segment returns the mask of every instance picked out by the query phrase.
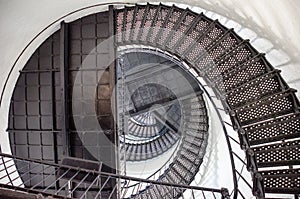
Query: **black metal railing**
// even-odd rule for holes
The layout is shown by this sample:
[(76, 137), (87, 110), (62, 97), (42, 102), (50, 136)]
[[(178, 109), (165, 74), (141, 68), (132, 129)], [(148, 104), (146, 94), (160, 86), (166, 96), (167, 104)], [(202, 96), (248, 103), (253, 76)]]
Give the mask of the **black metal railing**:
[[(0, 157), (1, 161), (0, 166), (0, 187), (17, 190), (29, 193), (40, 194), (47, 196), (70, 198), (74, 197), (76, 194), (76, 198), (100, 198), (105, 194), (106, 198), (110, 199), (115, 197), (120, 198), (126, 198), (133, 195), (139, 194), (143, 187), (158, 186), (162, 189), (175, 190), (173, 191), (187, 190), (194, 198), (198, 198), (197, 195), (200, 195), (204, 198), (228, 198), (228, 191), (225, 189), (220, 189), (192, 186), (181, 184), (177, 184), (144, 179), (133, 177), (120, 175), (101, 171), (102, 163), (89, 161), (85, 164), (99, 164), (98, 168), (93, 170), (75, 166), (71, 166), (67, 164), (57, 164), (25, 158), (18, 157), (11, 155), (0, 153)], [(141, 186), (133, 188), (129, 186), (127, 186), (132, 183), (137, 183)], [(106, 186), (112, 182), (119, 182), (112, 187)], [(88, 160), (80, 159), (76, 161), (80, 161), (83, 163)]]

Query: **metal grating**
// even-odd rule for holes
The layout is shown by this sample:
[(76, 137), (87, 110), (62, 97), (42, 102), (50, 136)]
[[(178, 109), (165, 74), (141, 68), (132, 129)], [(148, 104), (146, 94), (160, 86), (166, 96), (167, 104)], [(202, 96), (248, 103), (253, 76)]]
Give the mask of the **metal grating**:
[(126, 11), (127, 10), (125, 14), (126, 19), (126, 23), (124, 29), (125, 33), (124, 34), (124, 41), (129, 41), (130, 39), (132, 24), (132, 22), (134, 18), (134, 14), (135, 10), (134, 7), (129, 7), (131, 8), (126, 7)]
[(169, 9), (166, 7), (162, 5), (160, 5), (158, 9), (158, 12), (156, 17), (153, 21), (153, 23), (151, 27), (151, 29), (148, 35), (149, 38), (148, 39), (149, 42), (154, 43), (155, 39), (157, 36), (165, 20), (168, 15), (168, 13)]
[(217, 59), (215, 58), (220, 57), (223, 55), (231, 49), (238, 45), (241, 41), (242, 43), (242, 39), (235, 34), (232, 30), (228, 30), (227, 33), (222, 36), (222, 38), (209, 49), (207, 50), (213, 59)]
[(294, 93), (289, 90), (282, 93), (279, 93), (274, 95), (270, 97), (264, 98), (260, 100), (253, 102), (248, 105), (243, 106), (235, 110), (235, 111), (240, 122), (242, 126), (245, 125), (249, 124), (257, 120), (265, 120), (272, 117), (290, 113), (294, 112), (296, 107), (295, 106), (295, 98)]
[(259, 77), (264, 74), (267, 73), (272, 70), (272, 68), (265, 59), (262, 55), (259, 56), (249, 60), (242, 64), (225, 72), (222, 77), (220, 77), (213, 81), (215, 85), (218, 85), (218, 89), (220, 93), (225, 93), (231, 90), (232, 89)]
[(177, 21), (178, 20), (179, 20), (181, 15), (183, 12), (182, 10), (173, 6), (171, 10), (169, 11), (168, 16), (170, 17), (166, 18), (166, 19), (163, 26), (158, 35), (156, 38), (158, 46), (159, 45), (164, 45), (168, 37), (175, 25)]
[(236, 108), (243, 105), (251, 102), (252, 101), (263, 98), (267, 96), (270, 96), (286, 89), (287, 89), (287, 86), (281, 81), (281, 77), (276, 73), (272, 73), (274, 74), (267, 74), (263, 76), (257, 78), (252, 81), (248, 81), (248, 82), (234, 89), (227, 93), (226, 94), (227, 101), (230, 107), (232, 108)]
[(298, 169), (292, 169), (288, 170), (276, 170), (264, 171), (260, 172), (263, 178), (263, 182), (265, 189), (266, 192), (271, 193), (291, 193), (298, 194), (300, 189), (300, 170)]
[(117, 39), (116, 37), (117, 42), (122, 42), (122, 36), (123, 28), (123, 24), (124, 12), (121, 12), (121, 11), (115, 14), (117, 15), (116, 20), (117, 18), (116, 23), (116, 33)]
[(177, 43), (185, 34), (184, 34), (187, 30), (193, 23), (192, 23), (195, 18), (196, 18), (196, 14), (192, 13), (186, 13), (186, 14), (182, 20), (174, 30), (174, 32), (172, 36), (172, 39), (169, 40), (166, 45), (168, 49), (173, 49)]
[(134, 16), (135, 24), (133, 24), (132, 31), (131, 35), (132, 34), (131, 38), (132, 40), (136, 40), (138, 39), (138, 35), (140, 31), (140, 30), (142, 27), (142, 22), (143, 16), (146, 11), (146, 6), (138, 6), (137, 5), (138, 9), (136, 13), (136, 16)]
[(156, 6), (150, 6), (150, 7), (147, 13), (144, 24), (143, 25), (142, 34), (141, 32), (140, 41), (142, 42), (146, 42), (146, 40), (147, 40), (151, 25), (152, 25), (152, 20), (154, 19), (158, 9), (157, 8)]
[[(186, 55), (188, 60), (194, 60), (196, 59), (203, 54), (209, 52), (208, 49), (216, 42), (220, 39), (225, 32), (226, 31), (224, 27), (219, 24), (215, 24), (211, 30), (206, 32), (205, 33), (201, 38), (197, 40), (197, 46), (193, 49)], [(200, 51), (198, 50), (203, 49)]]
[(150, 159), (156, 157), (160, 155), (171, 148), (178, 140), (180, 138), (178, 134), (174, 134), (173, 132), (165, 131), (163, 134), (158, 137), (149, 141), (144, 141), (140, 143), (137, 143), (139, 142), (133, 140), (131, 144), (130, 141), (127, 141), (126, 146), (126, 157), (128, 161), (138, 161)]
[(255, 55), (255, 51), (253, 51), (251, 47), (246, 43), (246, 44), (240, 46), (231, 52), (223, 56), (225, 57), (220, 59), (222, 60), (220, 61), (216, 60), (212, 60), (212, 58), (209, 58), (210, 62), (206, 62), (208, 61), (207, 59), (201, 60), (201, 61), (197, 63), (199, 67), (204, 69), (208, 67), (210, 63), (212, 67), (208, 68), (207, 75), (208, 78), (213, 81), (215, 78), (222, 77), (224, 73), (229, 70), (236, 66), (237, 66), (249, 59)]
[(295, 140), (297, 141), (288, 141), (278, 144), (265, 145), (258, 147), (256, 147), (252, 148), (255, 154), (258, 166), (261, 167), (267, 167), (282, 166), (295, 165), (299, 165), (300, 163), (300, 149), (299, 140)]
[[(191, 112), (186, 110), (186, 107), (192, 107), (201, 110), (205, 110), (203, 99), (200, 95), (196, 98), (192, 98), (186, 99), (182, 101), (184, 109), (184, 113), (183, 117), (188, 117), (194, 119), (194, 129), (196, 129), (194, 133), (191, 133), (192, 130), (188, 123), (185, 124), (184, 130), (182, 140), (180, 145), (180, 149), (173, 159), (173, 161), (167, 169), (161, 173), (157, 179), (158, 182), (166, 182), (180, 184), (189, 184), (193, 180), (195, 175), (198, 171), (199, 166), (201, 165), (202, 161), (205, 151), (208, 136), (207, 132), (208, 128), (207, 119), (207, 114), (205, 117), (197, 115), (191, 115)], [(179, 190), (179, 189), (172, 190), (168, 188), (164, 188), (156, 186), (149, 186), (140, 191), (140, 195), (133, 195), (130, 197), (137, 198), (143, 198), (148, 196), (146, 195), (150, 193), (152, 194), (159, 193), (161, 197), (168, 198), (176, 198), (180, 196), (186, 189)], [(153, 140), (150, 148), (154, 154), (160, 154), (164, 151), (168, 149), (171, 145), (170, 141), (174, 139), (174, 133), (166, 133), (157, 140)], [(131, 150), (131, 153), (136, 153), (136, 155), (128, 155), (132, 158), (137, 158), (137, 161), (147, 157), (147, 153), (149, 153), (145, 144), (141, 145), (137, 145), (134, 147), (129, 146), (127, 150)], [(139, 154), (145, 154), (143, 155), (139, 157)], [(199, 120), (204, 121), (199, 123)], [(206, 117), (206, 120), (202, 119)], [(202, 111), (205, 113), (207, 111)]]
[(178, 52), (178, 54), (182, 54), (188, 50), (189, 48), (189, 47), (193, 46), (200, 35), (202, 35), (205, 30), (206, 26), (207, 28), (212, 21), (213, 20), (211, 20), (207, 18), (203, 15), (199, 15), (195, 20), (194, 22), (187, 32), (186, 32), (182, 42), (179, 43), (175, 49), (176, 52)]
[(244, 127), (244, 129), (248, 135), (250, 144), (253, 145), (261, 144), (265, 142), (269, 142), (278, 141), (286, 139), (296, 138), (299, 137), (300, 133), (299, 113), (295, 113), (297, 114), (286, 115), (285, 117), (281, 117), (277, 119), (273, 119), (265, 122), (256, 124), (246, 127)]

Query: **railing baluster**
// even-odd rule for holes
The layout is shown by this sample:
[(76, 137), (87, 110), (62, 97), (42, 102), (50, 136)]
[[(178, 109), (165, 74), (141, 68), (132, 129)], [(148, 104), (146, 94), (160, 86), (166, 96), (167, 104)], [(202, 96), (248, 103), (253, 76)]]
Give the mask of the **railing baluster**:
[[(11, 164), (13, 165), (5, 166), (4, 169), (0, 170), (0, 172), (8, 169), (14, 166), (15, 166), (15, 164)], [(1, 177), (0, 179), (2, 179)]]
[[(38, 187), (36, 186), (42, 183), (52, 175), (48, 175), (45, 179), (44, 177), (44, 180), (39, 182), (39, 183), (31, 187), (30, 189), (34, 189), (36, 187)], [(58, 170), (56, 170), (52, 173), (54, 173)], [(49, 168), (50, 168), (50, 167), (49, 166)], [(44, 170), (45, 172), (45, 169)], [(55, 181), (56, 183), (56, 180)]]
[(184, 199), (184, 194), (183, 196), (184, 189), (180, 189), (181, 194), (182, 198), (183, 199)]
[(203, 190), (201, 191), (204, 199), (206, 199), (206, 197)]
[(73, 189), (70, 194), (72, 195), (75, 191), (85, 180), (90, 174), (91, 173), (87, 173), (84, 177), (85, 178), (81, 178), (83, 179), (78, 183), (77, 184)]
[(115, 192), (117, 185), (115, 185), (108, 198), (108, 199), (112, 198), (114, 192)]
[[(31, 178), (23, 182), (20, 186), (22, 186), (26, 184), (26, 183), (30, 181), (36, 177), (38, 176), (36, 175)], [(39, 173), (44, 170), (44, 168), (40, 170), (39, 170), (38, 174)], [(28, 171), (30, 172), (29, 173), (33, 170), (32, 169)], [(47, 168), (51, 167), (52, 166), (48, 166)], [(38, 164), (37, 166), (39, 166)], [(34, 166), (34, 168), (35, 168), (35, 167)]]
[(238, 193), (243, 197), (241, 198), (246, 199), (244, 195), (242, 194), (240, 190), (238, 190)]
[(213, 195), (215, 199), (216, 199), (215, 193), (213, 191), (212, 193)]
[(68, 180), (63, 186), (62, 185), (60, 189), (58, 189), (58, 191), (54, 193), (56, 194), (59, 193), (64, 187), (68, 185), (68, 183), (74, 179), (78, 174), (80, 171), (78, 171), (74, 174), (76, 175), (74, 175), (69, 179)]
[(100, 195), (102, 190), (108, 182), (110, 180), (111, 176), (108, 176), (105, 182), (104, 182), (102, 186), (95, 197), (96, 198)]
[[(9, 175), (13, 173), (17, 170), (15, 170), (11, 172), (7, 172), (7, 175), (2, 176), (0, 179), (1, 180), (6, 177), (11, 176)], [(11, 167), (6, 167), (9, 168)], [(7, 171), (7, 170), (6, 169), (6, 171)], [(10, 179), (10, 181), (11, 181), (11, 180)]]
[[(125, 188), (125, 191), (123, 193), (122, 198), (125, 197), (126, 194), (128, 190), (128, 188)], [(131, 180), (129, 180), (128, 182), (128, 186), (130, 184)], [(122, 186), (122, 188), (123, 188), (123, 187)]]
[(242, 175), (236, 170), (236, 172), (241, 179), (243, 179), (243, 180), (246, 184), (248, 187), (252, 189), (252, 187)]
[(14, 159), (10, 159), (7, 161), (3, 161), (5, 158), (2, 158), (2, 162), (0, 165), (3, 165), (7, 163), (8, 162), (12, 161)]
[[(30, 173), (31, 170), (29, 170), (24, 173), (20, 173), (22, 174), (12, 180), (11, 182), (15, 181), (15, 180), (19, 178), (23, 179), (21, 177), (29, 173)], [(28, 166), (29, 168), (29, 165), (26, 165), (26, 168)], [(34, 168), (38, 166), (37, 164), (35, 167), (32, 168)], [(21, 170), (21, 169), (20, 168), (20, 170)], [(7, 182), (7, 184), (8, 184), (8, 183)]]
[(67, 171), (62, 174), (64, 175), (62, 175), (58, 178), (51, 184), (42, 191), (45, 192), (59, 180), (63, 178), (63, 176), (64, 176), (72, 169), (68, 169)]
[[(189, 190), (193, 198), (197, 197), (194, 194), (195, 190), (201, 191), (205, 199), (206, 198), (205, 193), (221, 194), (221, 190), (208, 188), (185, 185), (181, 185), (174, 183), (170, 183), (166, 181), (157, 181), (137, 178), (99, 171), (84, 169), (66, 165), (62, 165), (23, 158), (13, 156), (0, 153), (2, 156), (6, 156), (13, 159), (17, 163), (12, 165), (17, 166), (22, 163), (27, 164), (19, 168), (23, 170), (29, 165), (32, 166), (29, 170), (20, 174), (17, 178), (21, 178), (28, 173), (33, 173), (34, 176), (28, 176), (30, 177), (27, 181), (31, 181), (41, 174), (48, 175), (30, 187), (27, 186), (27, 182), (23, 182), (21, 186), (25, 185), (29, 188), (24, 188), (16, 186), (12, 189), (17, 189), (19, 188), (32, 193), (40, 193), (43, 195), (55, 196), (57, 195), (65, 197), (70, 197), (78, 190), (82, 190), (85, 192), (79, 198), (84, 199), (86, 195), (96, 184), (99, 179), (105, 177), (106, 179), (96, 193), (96, 198), (100, 197), (104, 187), (108, 184), (111, 179), (120, 179), (128, 181), (119, 189), (121, 189), (121, 195), (119, 194), (122, 198), (128, 197), (128, 190), (133, 193), (130, 195), (138, 194), (132, 197), (135, 198), (147, 198), (154, 194), (158, 197), (174, 196), (175, 198), (179, 193), (183, 199), (185, 198), (184, 191)], [(77, 179), (80, 172), (84, 172), (84, 177), (80, 179), (76, 186), (68, 191), (64, 192), (63, 191), (66, 187), (68, 183), (63, 182), (58, 189), (53, 186), (60, 180), (66, 180), (69, 182)], [(120, 184), (116, 184), (113, 188), (108, 198), (113, 198), (114, 195)], [(90, 175), (99, 175), (90, 182), (87, 180)], [(54, 182), (48, 180), (50, 179), (48, 178), (55, 177), (59, 170), (63, 171), (54, 179)], [(131, 182), (136, 183), (136, 186), (130, 186)], [(35, 171), (32, 169), (43, 167)], [(145, 190), (150, 187), (154, 189), (151, 190)], [(40, 184), (47, 187), (41, 188)], [(48, 185), (44, 185), (45, 181)], [(6, 185), (11, 187), (11, 185)]]
[(191, 191), (192, 199), (195, 199), (194, 190), (192, 188)]
[(93, 185), (93, 184), (97, 182), (98, 179), (99, 181), (99, 175), (98, 177), (94, 179), (92, 183), (88, 186), (88, 189), (87, 187), (85, 191), (80, 198), (80, 199), (84, 199), (82, 198), (87, 194), (89, 190)]

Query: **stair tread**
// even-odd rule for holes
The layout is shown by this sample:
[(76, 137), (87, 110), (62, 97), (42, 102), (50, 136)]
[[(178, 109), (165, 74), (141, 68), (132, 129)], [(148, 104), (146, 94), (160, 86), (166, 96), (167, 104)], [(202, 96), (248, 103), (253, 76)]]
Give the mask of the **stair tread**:
[(242, 43), (236, 46), (236, 48), (220, 57), (213, 59), (208, 55), (197, 62), (197, 66), (204, 69), (201, 70), (205, 70), (206, 75), (208, 79), (212, 81), (217, 78), (223, 76), (223, 74), (235, 67), (241, 65), (241, 64), (246, 62), (250, 59), (254, 57), (258, 54), (253, 48), (247, 41), (243, 41)]
[(219, 77), (212, 81), (220, 93), (225, 93), (229, 91), (234, 88), (246, 83), (260, 76), (275, 70), (274, 69), (267, 61), (263, 54), (257, 54), (257, 55), (238, 66), (226, 71), (221, 74), (223, 75)]
[(197, 39), (197, 43), (187, 54), (186, 52), (186, 57), (188, 60), (195, 61), (195, 62), (204, 54), (208, 53), (208, 49), (221, 39), (226, 31), (226, 28), (217, 21), (215, 21), (215, 23), (204, 33), (201, 37)]
[(243, 128), (247, 134), (251, 145), (255, 145), (270, 142), (278, 141), (286, 139), (298, 138), (300, 135), (300, 113), (294, 113), (296, 114), (287, 115), (283, 115), (285, 116), (279, 118), (252, 125), (253, 126), (245, 127)]
[(300, 165), (300, 140), (296, 140), (294, 141), (289, 141), (282, 143), (273, 144), (260, 146), (261, 147), (253, 147), (252, 150), (253, 150), (255, 154), (258, 167), (263, 167), (272, 166), (270, 167), (279, 166)]
[(164, 45), (166, 48), (170, 49), (172, 48), (170, 43), (176, 43), (176, 41), (174, 41), (177, 37), (176, 38), (176, 33), (178, 33), (178, 31), (185, 31), (182, 29), (179, 29), (180, 26), (182, 28), (181, 23), (184, 22), (185, 19), (187, 19), (187, 15), (190, 13), (189, 9), (184, 9), (186, 10), (182, 11), (180, 17), (179, 16), (174, 24), (173, 28), (172, 28), (170, 33), (169, 33), (168, 37), (165, 42)]
[(165, 43), (170, 35), (172, 30), (175, 26), (177, 21), (179, 20), (181, 16), (184, 11), (176, 6), (174, 4), (170, 10), (169, 17), (167, 18), (166, 19), (162, 29), (161, 30), (156, 39), (156, 44), (159, 46), (165, 46)]
[(238, 108), (234, 110), (237, 115), (237, 117), (242, 125), (248, 125), (255, 121), (260, 121), (275, 117), (275, 116), (279, 116), (294, 112), (297, 108), (296, 105), (295, 96), (293, 90), (290, 90), (290, 89), (283, 92), (280, 92), (273, 95), (254, 101), (249, 104), (247, 104)]
[(261, 171), (259, 173), (262, 175), (263, 179), (264, 188), (266, 193), (278, 193), (295, 194), (299, 194), (300, 192), (300, 182), (299, 184), (300, 178), (300, 169), (283, 169), (279, 170), (275, 170)]
[(252, 101), (256, 101), (272, 95), (283, 91), (288, 89), (287, 85), (283, 86), (284, 84), (282, 80), (278, 74), (274, 73), (270, 75), (266, 75), (253, 80), (226, 93), (226, 99), (228, 103), (229, 106), (234, 109), (244, 105), (245, 103), (249, 103)]
[(142, 42), (142, 43), (146, 43), (147, 39), (147, 37), (151, 28), (151, 27), (153, 20), (157, 15), (156, 15), (158, 11), (158, 7), (154, 5), (149, 4), (149, 9), (148, 7), (147, 11), (144, 16), (143, 23), (141, 24), (143, 27), (140, 32), (139, 35), (140, 33), (138, 40)]

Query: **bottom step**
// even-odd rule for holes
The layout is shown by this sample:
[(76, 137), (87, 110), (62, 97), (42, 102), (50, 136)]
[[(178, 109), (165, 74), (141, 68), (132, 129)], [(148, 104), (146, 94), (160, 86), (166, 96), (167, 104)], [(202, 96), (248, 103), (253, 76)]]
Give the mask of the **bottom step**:
[[(265, 193), (275, 193), (296, 194), (300, 194), (300, 169), (286, 169), (282, 170), (275, 170), (261, 171), (257, 173), (259, 173), (261, 177), (259, 180), (262, 184), (264, 188)], [(254, 184), (253, 188), (257, 187), (257, 184)], [(257, 180), (256, 183), (260, 183)]]

